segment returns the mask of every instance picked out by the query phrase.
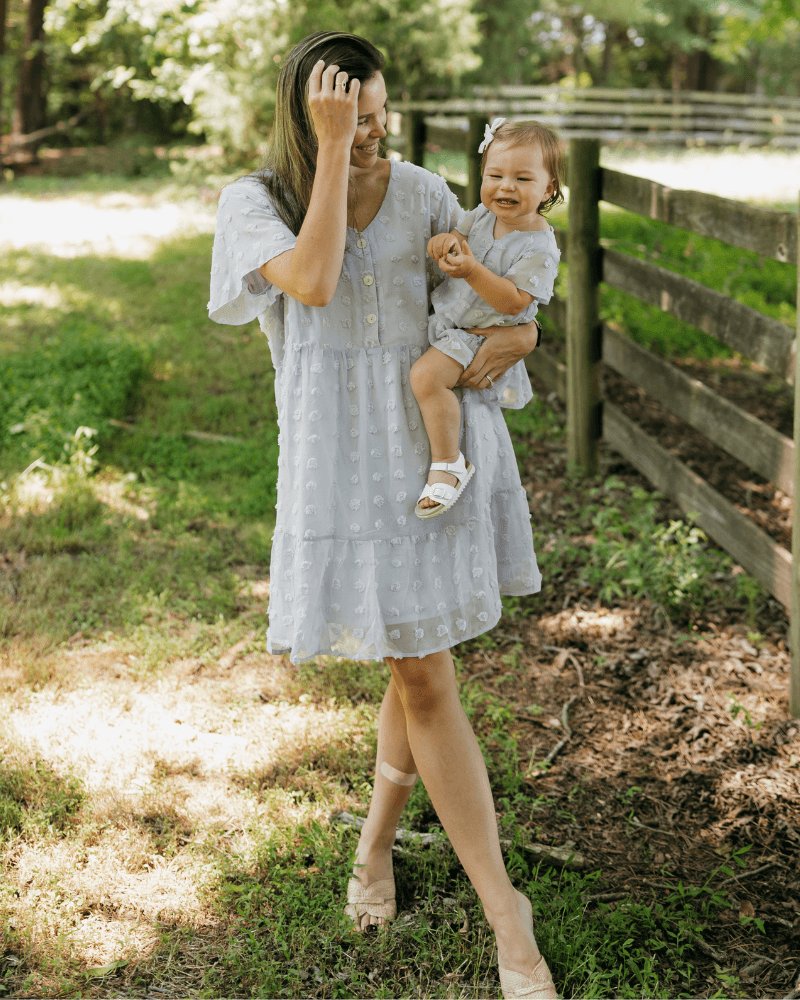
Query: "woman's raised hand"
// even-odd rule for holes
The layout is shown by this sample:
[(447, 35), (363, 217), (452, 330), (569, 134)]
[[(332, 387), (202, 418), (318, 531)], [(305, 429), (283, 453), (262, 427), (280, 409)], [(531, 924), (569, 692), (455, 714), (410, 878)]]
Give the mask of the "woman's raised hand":
[(337, 64), (325, 65), (323, 60), (319, 60), (313, 68), (308, 81), (308, 101), (311, 116), (319, 147), (325, 144), (346, 143), (348, 147), (352, 144), (356, 132), (358, 117), (358, 96), (360, 88), (360, 81), (354, 78), (349, 78), (347, 73), (340, 70)]

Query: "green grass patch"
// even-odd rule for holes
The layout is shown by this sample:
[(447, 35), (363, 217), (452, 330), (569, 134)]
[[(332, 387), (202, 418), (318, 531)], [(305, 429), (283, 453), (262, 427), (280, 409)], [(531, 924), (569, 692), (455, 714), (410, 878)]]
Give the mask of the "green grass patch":
[(60, 330), (58, 339), (50, 339), (40, 346), (8, 353), (4, 358), (0, 375), (0, 410), (3, 414), (0, 445), (4, 454), (0, 460), (5, 467), (28, 463), (38, 458), (46, 462), (55, 462), (71, 456), (75, 449), (75, 435), (79, 428), (91, 428), (92, 436), (109, 430), (108, 418), (124, 418), (135, 406), (149, 368), (144, 353), (137, 345), (118, 338), (109, 338), (90, 324), (79, 322), (73, 325), (67, 324)]
[[(478, 900), (446, 842), (396, 851), (395, 873), (401, 917), (377, 935), (353, 936), (342, 910), (355, 833), (313, 822), (263, 840), (252, 858), (230, 858), (223, 866), (212, 904), (227, 928), (223, 955), (205, 974), (203, 995), (307, 996), (366, 997), (493, 995), (497, 992), (495, 943)], [(727, 865), (714, 868), (703, 884), (651, 892), (613, 903), (591, 902), (602, 885), (602, 872), (577, 873), (529, 864), (513, 846), (505, 857), (515, 883), (532, 898), (538, 940), (564, 996), (597, 997), (692, 997), (695, 971), (707, 928), (733, 905), (720, 887)], [(726, 985), (733, 985), (731, 972), (726, 974)]]
[(19, 834), (55, 832), (63, 833), (73, 821), (84, 802), (85, 794), (82, 784), (77, 778), (57, 774), (48, 763), (38, 758), (28, 761), (21, 760), (6, 747), (0, 760), (0, 840)]

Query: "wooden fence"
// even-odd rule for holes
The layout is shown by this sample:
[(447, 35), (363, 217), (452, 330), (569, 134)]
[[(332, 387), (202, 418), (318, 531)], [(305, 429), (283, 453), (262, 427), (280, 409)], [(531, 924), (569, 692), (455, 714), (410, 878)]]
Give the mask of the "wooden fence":
[(416, 114), (428, 119), (428, 140), (446, 147), (461, 146), (477, 120), (482, 124), (496, 115), (535, 118), (557, 129), (565, 139), (595, 137), (608, 142), (630, 140), (663, 144), (766, 145), (800, 148), (800, 98), (638, 89), (589, 88), (569, 90), (556, 86), (475, 88), (471, 98), (463, 100), (409, 102), (394, 107), (404, 114)]
[[(547, 309), (548, 320), (566, 332), (566, 365), (543, 345), (529, 358), (529, 370), (566, 401), (568, 456), (571, 468), (589, 475), (597, 471), (599, 442), (604, 440), (685, 512), (695, 514), (699, 525), (789, 611), (792, 660), (789, 700), (791, 716), (800, 717), (800, 524), (793, 518), (792, 553), (769, 536), (720, 493), (633, 422), (611, 398), (601, 399), (601, 370), (604, 365), (645, 391), (654, 400), (792, 498), (800, 494), (800, 462), (796, 461), (795, 441), (800, 440), (800, 360), (796, 347), (800, 333), (800, 307), (797, 331), (690, 279), (615, 250), (602, 248), (599, 237), (600, 201), (792, 265), (798, 263), (798, 214), (762, 209), (699, 192), (674, 190), (647, 180), (599, 167), (599, 141), (573, 138), (568, 149), (568, 231), (556, 234), (569, 269), (567, 303), (553, 299)], [(601, 282), (657, 307), (704, 332), (795, 385), (793, 441), (633, 341), (613, 325), (599, 322), (598, 298)], [(477, 159), (472, 153), (468, 187), (452, 185), (469, 208), (477, 203)], [(425, 131), (415, 124), (407, 133), (409, 155), (420, 163)], [(482, 134), (483, 122), (470, 140), (470, 150), (476, 150), (475, 135)]]

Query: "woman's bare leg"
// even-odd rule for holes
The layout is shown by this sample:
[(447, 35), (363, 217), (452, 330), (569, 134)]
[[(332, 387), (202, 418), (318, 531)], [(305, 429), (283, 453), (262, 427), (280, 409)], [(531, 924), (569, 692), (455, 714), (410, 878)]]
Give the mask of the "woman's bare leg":
[(521, 917), (519, 900), (507, 874), (500, 847), (495, 810), (485, 762), (476, 738), (459, 699), (452, 656), (449, 649), (420, 658), (387, 659), (405, 712), (409, 745), (417, 768), (434, 807), (455, 851), (482, 903), (486, 917), (496, 934), (500, 960), (505, 967), (527, 975), (540, 956), (529, 925)]
[[(461, 423), (460, 401), (452, 389), (464, 369), (461, 364), (432, 346), (416, 360), (410, 371), (410, 385), (417, 401), (430, 444), (431, 462), (453, 462), (458, 458)], [(427, 483), (444, 482), (454, 486), (458, 485), (457, 477), (439, 470), (429, 471)], [(436, 501), (427, 496), (421, 503), (422, 507), (437, 506)]]
[[(365, 886), (378, 879), (388, 878), (393, 874), (392, 859), (392, 847), (399, 818), (407, 802), (413, 786), (411, 782), (416, 778), (416, 766), (408, 743), (405, 713), (394, 681), (391, 677), (379, 711), (375, 780), (370, 805), (357, 847), (353, 872)], [(361, 930), (372, 924), (384, 923), (382, 918), (364, 914), (361, 919)], [(385, 770), (392, 776), (387, 778)]]

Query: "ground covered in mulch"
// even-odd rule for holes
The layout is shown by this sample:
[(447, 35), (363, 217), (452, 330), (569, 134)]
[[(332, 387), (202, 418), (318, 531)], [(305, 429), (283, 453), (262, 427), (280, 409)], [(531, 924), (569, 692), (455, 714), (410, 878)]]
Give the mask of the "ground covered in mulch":
[[(474, 653), (465, 668), (489, 686), (496, 680), (513, 705), (540, 704), (540, 715), (519, 710), (517, 736), (541, 760), (569, 731), (571, 735), (546, 772), (530, 776), (531, 790), (558, 799), (563, 806), (537, 835), (552, 845), (570, 844), (605, 875), (607, 900), (628, 895), (648, 901), (683, 884), (702, 885), (716, 871), (716, 884), (733, 905), (701, 934), (711, 996), (721, 968), (735, 969), (740, 979), (735, 996), (800, 997), (800, 721), (788, 719), (788, 677), (787, 622), (781, 606), (769, 600), (762, 606), (756, 628), (711, 601), (701, 620), (680, 628), (647, 601), (611, 608), (597, 606), (575, 581), (552, 571), (529, 614), (504, 632), (502, 623), (492, 635), (510, 648), (523, 648), (522, 668), (510, 683), (497, 655)], [(521, 465), (525, 485), (548, 530), (571, 532), (575, 511), (561, 441), (531, 441)], [(612, 452), (604, 450), (600, 479), (613, 474), (633, 486), (647, 483)], [(763, 934), (753, 936), (752, 921), (763, 921)], [(731, 871), (720, 876), (719, 866), (727, 862)], [(680, 516), (665, 502), (665, 514)]]

